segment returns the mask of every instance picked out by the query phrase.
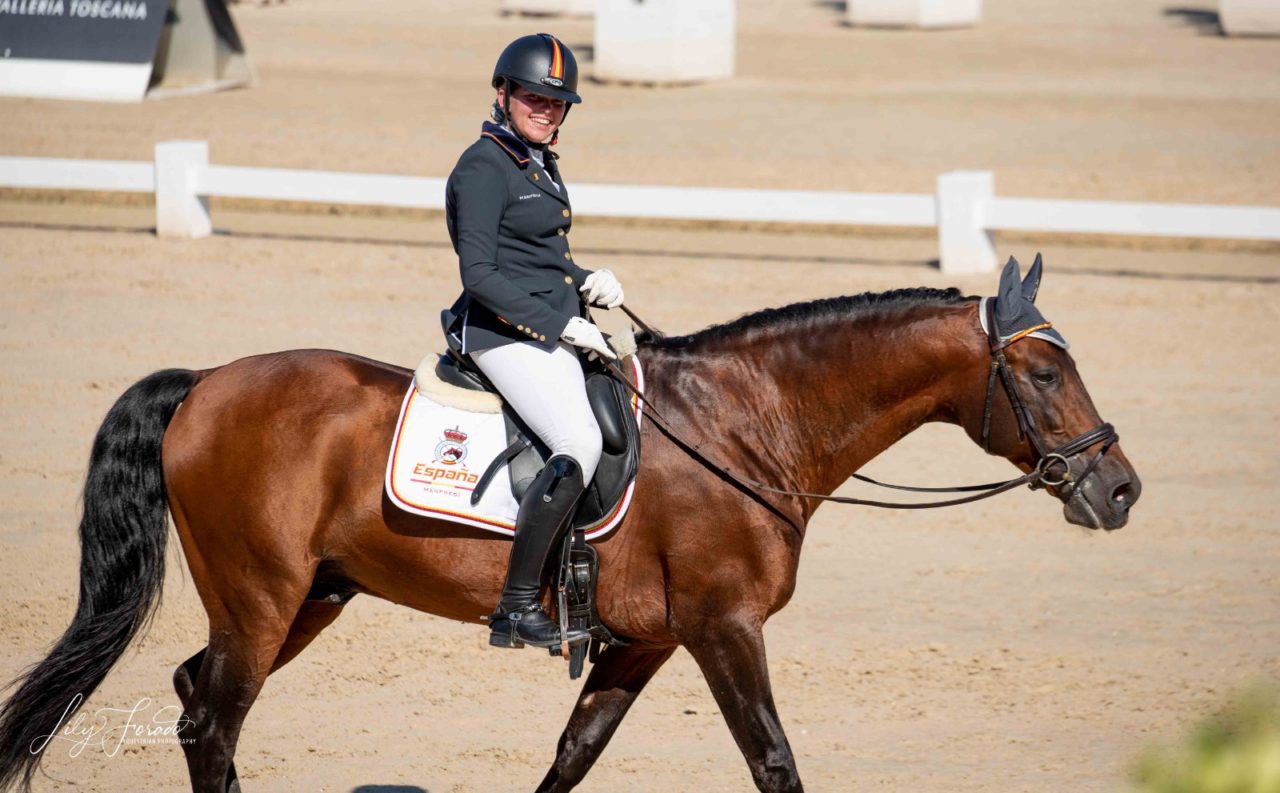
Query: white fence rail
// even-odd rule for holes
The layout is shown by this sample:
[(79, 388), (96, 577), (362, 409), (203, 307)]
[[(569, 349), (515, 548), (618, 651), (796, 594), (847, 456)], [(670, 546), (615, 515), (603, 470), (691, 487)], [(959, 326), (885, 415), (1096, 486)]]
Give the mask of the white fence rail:
[(76, 189), (102, 191), (148, 192), (155, 190), (155, 166), (149, 162), (97, 160), (91, 161), (48, 158), (28, 158), (0, 157), (0, 186), (22, 188), (61, 189)]
[(1280, 237), (1280, 208), (1175, 204), (1155, 204), (1014, 198), (994, 198), (991, 208), (991, 227), (1001, 230), (1099, 233), (1104, 234), (1145, 234), (1163, 236), (1199, 238), (1225, 238), (1249, 240), (1274, 240)]
[[(577, 184), (571, 185), (577, 215), (695, 220), (938, 227), (942, 270), (953, 273), (988, 272), (997, 265), (991, 232), (1009, 230), (1280, 241), (1280, 208), (1078, 201), (995, 197), (992, 173), (960, 171), (939, 176), (936, 194), (890, 194)], [(444, 208), (445, 180), (436, 178), (209, 165), (207, 144), (202, 141), (173, 141), (157, 144), (154, 163), (0, 157), (0, 187), (155, 192), (158, 235), (198, 238), (212, 231), (208, 196), (436, 209)]]
[(204, 195), (274, 200), (370, 205), (410, 208), (444, 209), (445, 179), (376, 174), (361, 174), (325, 171), (302, 171), (281, 169), (210, 165), (200, 183), (197, 191)]

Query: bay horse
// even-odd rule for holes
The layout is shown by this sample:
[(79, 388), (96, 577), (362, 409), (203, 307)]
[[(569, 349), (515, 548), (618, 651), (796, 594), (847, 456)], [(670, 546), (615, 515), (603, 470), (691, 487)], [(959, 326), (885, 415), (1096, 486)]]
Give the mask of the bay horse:
[[(582, 781), (642, 689), (679, 646), (686, 647), (703, 673), (760, 791), (798, 791), (803, 788), (771, 692), (761, 628), (792, 596), (806, 526), (819, 502), (809, 497), (751, 493), (705, 463), (712, 458), (742, 477), (781, 489), (829, 494), (869, 460), (927, 421), (958, 423), (974, 441), (1028, 473), (1042, 463), (1043, 445), (1085, 438), (1060, 459), (1084, 478), (1045, 489), (1063, 501), (1066, 521), (1107, 530), (1124, 527), (1141, 483), (1114, 439), (1093, 441), (1100, 419), (1065, 347), (1028, 334), (998, 351), (1015, 391), (994, 390), (993, 347), (979, 315), (980, 301), (957, 291), (919, 288), (820, 300), (767, 310), (685, 336), (641, 339), (648, 402), (661, 410), (667, 429), (646, 422), (635, 498), (622, 526), (596, 544), (602, 564), (597, 603), (602, 621), (631, 644), (606, 647), (592, 667), (538, 791), (567, 791)], [(209, 620), (209, 644), (176, 668), (173, 681), (184, 708), (183, 747), (195, 793), (239, 791), (233, 760), (241, 725), (268, 675), (288, 663), (337, 618), (351, 592), (374, 596), (454, 620), (478, 623), (498, 599), (509, 543), (499, 535), (399, 512), (383, 493), (387, 448), (411, 374), (408, 369), (333, 351), (303, 350), (256, 356), (204, 371), (164, 370), (136, 382), (112, 406), (95, 438), (84, 492), (80, 599), (73, 622), (46, 658), (27, 673), (0, 715), (0, 786), (28, 787), (40, 758), (30, 748), (55, 729), (74, 694), (90, 695), (154, 613), (163, 583), (168, 511)], [(1011, 260), (997, 300), (1033, 302), (1040, 278), (1039, 261), (1025, 282)], [(690, 455), (686, 442), (696, 443), (705, 459)]]

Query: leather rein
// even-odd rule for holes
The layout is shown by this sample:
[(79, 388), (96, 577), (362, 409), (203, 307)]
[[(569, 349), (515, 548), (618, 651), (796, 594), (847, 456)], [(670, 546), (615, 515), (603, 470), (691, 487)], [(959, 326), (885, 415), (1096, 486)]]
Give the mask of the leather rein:
[[(786, 496), (889, 509), (926, 509), (953, 506), (982, 500), (1027, 484), (1033, 489), (1047, 486), (1066, 488), (1065, 499), (1073, 497), (1118, 439), (1114, 426), (1106, 422), (1053, 448), (1048, 447), (1026, 405), (1003, 351), (1036, 331), (1052, 327), (1048, 322), (1024, 330), (1007, 339), (999, 339), (994, 313), (994, 301), (989, 299), (984, 307), (988, 314), (986, 324), (991, 360), (982, 426), (982, 443), (984, 450), (990, 453), (990, 430), (997, 379), (1001, 383), (1018, 423), (1019, 439), (1026, 437), (1037, 455), (1033, 470), (1019, 477), (989, 484), (933, 488), (888, 484), (854, 473), (851, 478), (881, 487), (914, 492), (943, 493), (976, 493), (968, 496), (929, 502), (888, 502), (781, 489), (758, 482), (736, 473), (710, 456), (697, 445), (682, 438), (651, 401), (625, 377), (615, 362), (600, 360), (641, 401), (643, 410), (668, 437), (703, 465), (719, 473), (748, 492), (762, 491)], [(1078, 475), (1072, 472), (1069, 458), (1100, 442), (1102, 446)], [(656, 338), (662, 336), (623, 305), (625, 313), (643, 330)], [(753, 493), (772, 511), (791, 521), (777, 506)], [(1059, 464), (1063, 468), (1059, 475), (1050, 470)]]

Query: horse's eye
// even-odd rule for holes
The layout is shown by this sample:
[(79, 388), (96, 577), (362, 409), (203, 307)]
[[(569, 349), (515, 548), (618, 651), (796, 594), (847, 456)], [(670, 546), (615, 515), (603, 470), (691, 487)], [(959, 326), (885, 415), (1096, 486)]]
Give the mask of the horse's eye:
[(1034, 383), (1039, 386), (1045, 387), (1053, 385), (1058, 380), (1056, 371), (1052, 369), (1047, 369), (1033, 372), (1031, 376)]

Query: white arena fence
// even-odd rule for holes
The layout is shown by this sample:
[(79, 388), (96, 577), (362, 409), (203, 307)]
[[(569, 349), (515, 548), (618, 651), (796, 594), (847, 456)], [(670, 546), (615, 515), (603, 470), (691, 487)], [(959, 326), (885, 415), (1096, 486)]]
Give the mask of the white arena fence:
[[(571, 191), (577, 214), (585, 216), (718, 221), (803, 223), (938, 228), (941, 269), (950, 273), (990, 272), (997, 264), (991, 233), (999, 230), (1280, 241), (1280, 208), (1012, 198), (994, 196), (994, 177), (990, 172), (960, 171), (940, 175), (935, 195), (574, 184)], [(169, 141), (156, 145), (154, 162), (0, 157), (0, 187), (100, 191), (155, 192), (158, 235), (192, 238), (207, 236), (212, 230), (208, 196), (443, 210), (446, 180), (437, 178), (214, 165), (208, 163), (208, 145), (202, 141)]]

